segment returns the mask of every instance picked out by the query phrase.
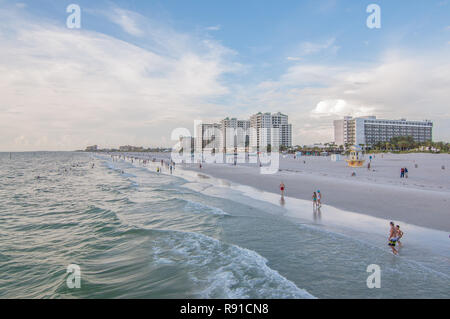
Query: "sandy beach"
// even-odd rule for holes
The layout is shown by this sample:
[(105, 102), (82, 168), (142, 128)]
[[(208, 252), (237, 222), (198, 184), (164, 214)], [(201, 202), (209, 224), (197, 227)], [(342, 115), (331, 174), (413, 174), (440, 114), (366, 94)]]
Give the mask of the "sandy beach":
[[(254, 164), (239, 164), (235, 166), (227, 164), (204, 164), (200, 171), (198, 165), (188, 164), (184, 165), (185, 169), (198, 171), (208, 175), (235, 183), (249, 186), (272, 193), (279, 193), (279, 187), (281, 180), (285, 183), (287, 201), (290, 197), (306, 200), (310, 200), (314, 190), (320, 189), (323, 195), (323, 204), (333, 206), (340, 209), (386, 219), (444, 231), (450, 231), (450, 154), (427, 154), (420, 153), (416, 154), (378, 154), (372, 159), (371, 171), (366, 168), (349, 168), (344, 161), (332, 162), (330, 157), (303, 157), (295, 159), (291, 156), (282, 157), (280, 161), (280, 171), (272, 175), (262, 175), (259, 168)], [(408, 178), (400, 178), (400, 167), (407, 167), (409, 172)], [(352, 172), (356, 172), (356, 176), (352, 176)]]

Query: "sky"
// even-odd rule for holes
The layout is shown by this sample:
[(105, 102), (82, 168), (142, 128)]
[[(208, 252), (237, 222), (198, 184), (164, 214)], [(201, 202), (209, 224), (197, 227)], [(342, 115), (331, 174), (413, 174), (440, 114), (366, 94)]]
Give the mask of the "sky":
[[(148, 147), (172, 146), (171, 133), (175, 128), (187, 128), (193, 133), (194, 121), (217, 122), (228, 116), (244, 119), (257, 112), (282, 112), (288, 115), (293, 127), (293, 145), (301, 145), (333, 141), (333, 120), (348, 116), (372, 115), (389, 119), (434, 120), (434, 141), (450, 141), (450, 0), (423, 1), (389, 0), (285, 0), (281, 1), (263, 0), (166, 0), (88, 1), (38, 0), (22, 1), (0, 0), (0, 151), (73, 150), (96, 144), (103, 148), (129, 144)], [(70, 4), (77, 4), (81, 9), (81, 29), (68, 28), (66, 21), (71, 13), (65, 11)], [(372, 13), (365, 10), (372, 3), (380, 7), (380, 28), (369, 28), (366, 21)]]

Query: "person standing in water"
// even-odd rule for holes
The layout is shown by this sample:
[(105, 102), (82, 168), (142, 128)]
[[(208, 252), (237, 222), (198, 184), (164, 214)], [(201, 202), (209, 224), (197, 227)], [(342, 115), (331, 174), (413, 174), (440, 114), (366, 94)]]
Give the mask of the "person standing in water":
[(390, 224), (390, 232), (388, 240), (390, 242), (387, 244), (391, 247), (393, 255), (398, 255), (398, 251), (395, 247), (396, 243), (398, 240), (396, 226), (395, 228), (394, 222), (391, 221)]
[(284, 198), (285, 189), (285, 185), (282, 181), (280, 185), (281, 198)]
[(315, 208), (317, 205), (317, 196), (316, 192), (313, 192), (312, 201), (313, 199), (313, 207)]
[(317, 206), (320, 207), (321, 207), (322, 203), (321, 201), (322, 197), (321, 191), (319, 189), (317, 192)]

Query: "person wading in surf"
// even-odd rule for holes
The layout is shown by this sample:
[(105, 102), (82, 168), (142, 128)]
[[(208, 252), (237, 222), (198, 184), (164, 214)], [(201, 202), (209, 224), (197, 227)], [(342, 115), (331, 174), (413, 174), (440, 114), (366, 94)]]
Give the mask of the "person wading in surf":
[(391, 221), (390, 224), (390, 232), (388, 240), (389, 242), (388, 244), (391, 248), (394, 255), (398, 255), (398, 251), (395, 247), (396, 243), (398, 240), (398, 236), (396, 226), (395, 228), (394, 222)]
[(284, 198), (285, 189), (285, 185), (282, 181), (280, 185), (281, 198)]
[(313, 192), (313, 197), (312, 195), (313, 203), (313, 207), (314, 209), (317, 205), (317, 196), (316, 192)]

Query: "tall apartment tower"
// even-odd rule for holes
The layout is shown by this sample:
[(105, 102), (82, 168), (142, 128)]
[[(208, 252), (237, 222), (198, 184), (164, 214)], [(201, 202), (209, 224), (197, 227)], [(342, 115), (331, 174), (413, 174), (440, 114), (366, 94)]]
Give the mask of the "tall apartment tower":
[(338, 145), (354, 144), (359, 145), (363, 144), (368, 145), (373, 145), (379, 142), (389, 142), (393, 137), (410, 136), (417, 142), (424, 142), (432, 140), (432, 132), (433, 124), (430, 120), (418, 121), (407, 121), (406, 119), (396, 120), (392, 120), (378, 119), (374, 116), (359, 117), (358, 118), (346, 117), (342, 120), (338, 120), (334, 121), (335, 144)]
[(234, 153), (235, 151), (240, 152), (245, 152), (246, 148), (249, 143), (249, 136), (250, 120), (239, 120), (235, 118), (231, 118), (231, 119), (227, 117), (221, 121), (222, 142), (223, 148), (223, 152), (227, 154)]
[(288, 123), (288, 116), (279, 112), (278, 113), (272, 114), (272, 128), (276, 128), (279, 129), (279, 144), (280, 146), (291, 147), (292, 145), (292, 125)]
[(250, 117), (250, 149), (253, 151), (262, 151), (267, 149), (268, 144), (270, 144), (271, 138), (271, 124), (272, 122), (271, 113), (264, 113), (258, 112), (260, 113), (255, 114)]
[(272, 114), (268, 112), (264, 113), (258, 112), (260, 113), (255, 114), (250, 117), (250, 148), (254, 151), (263, 151), (267, 149), (268, 145), (275, 146), (279, 146), (292, 147), (292, 125), (288, 123), (288, 116), (281, 113), (276, 113)]
[(223, 148), (223, 143), (221, 131), (221, 124), (217, 123), (207, 124), (202, 123), (197, 125), (196, 124), (195, 151), (200, 154), (203, 152), (220, 152)]

